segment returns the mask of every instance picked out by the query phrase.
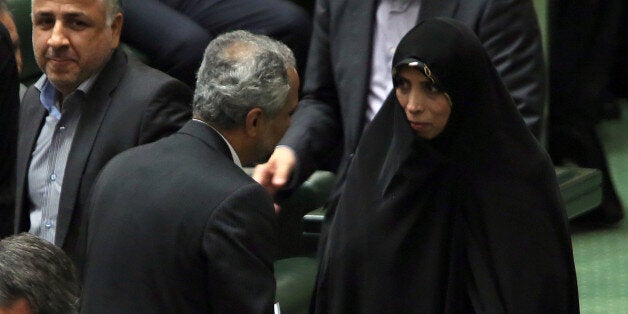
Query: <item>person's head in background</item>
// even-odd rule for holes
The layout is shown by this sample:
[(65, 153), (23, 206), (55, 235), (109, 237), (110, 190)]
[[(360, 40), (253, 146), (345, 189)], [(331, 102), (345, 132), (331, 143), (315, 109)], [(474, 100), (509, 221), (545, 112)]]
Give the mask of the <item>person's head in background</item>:
[(59, 92), (66, 96), (72, 92), (83, 82), (100, 71), (108, 61), (114, 49), (118, 47), (123, 20), (118, 0), (32, 0), (33, 47), (36, 61), (38, 65)]
[(6, 27), (9, 32), (11, 39), (18, 69), (18, 72), (21, 72), (22, 64), (21, 52), (20, 45), (20, 40), (16, 25), (12, 15), (8, 8), (6, 0), (0, 0), (0, 22)]
[(199, 70), (193, 104), (193, 117), (209, 124), (221, 133), (235, 149), (244, 166), (251, 166), (268, 158), (270, 154), (289, 126), (292, 113), (296, 110), (298, 100), (299, 80), (296, 70), (294, 57), (289, 48), (282, 43), (265, 36), (252, 34), (245, 31), (234, 31), (220, 36), (213, 40), (206, 49), (203, 61)]
[(0, 314), (17, 313), (23, 314), (28, 313), (77, 313), (78, 309), (80, 293), (80, 286), (78, 276), (71, 261), (61, 249), (46, 241), (27, 232), (0, 240)]

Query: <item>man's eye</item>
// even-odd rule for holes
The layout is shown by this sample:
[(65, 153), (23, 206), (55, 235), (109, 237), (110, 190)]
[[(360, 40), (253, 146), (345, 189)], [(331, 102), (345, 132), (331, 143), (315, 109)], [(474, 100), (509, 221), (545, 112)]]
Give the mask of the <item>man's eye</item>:
[(88, 26), (88, 24), (82, 21), (78, 20), (70, 22), (71, 27), (74, 29), (80, 29), (84, 28)]
[(35, 25), (40, 28), (47, 29), (51, 28), (54, 24), (54, 20), (50, 18), (40, 18), (35, 21)]

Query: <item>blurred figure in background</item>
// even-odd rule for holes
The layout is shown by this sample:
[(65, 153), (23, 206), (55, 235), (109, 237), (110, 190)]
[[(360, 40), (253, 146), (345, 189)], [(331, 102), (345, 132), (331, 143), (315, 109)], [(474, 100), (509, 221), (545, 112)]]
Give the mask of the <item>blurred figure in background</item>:
[(11, 39), (12, 47), (15, 55), (15, 59), (17, 63), (18, 72), (21, 72), (22, 63), (22, 59), (20, 45), (20, 41), (19, 36), (15, 22), (11, 13), (8, 9), (6, 2), (6, 0), (0, 0), (0, 23), (4, 25), (8, 31)]
[(610, 0), (576, 1), (563, 0), (553, 3), (550, 30), (550, 58), (551, 62), (550, 73), (550, 107), (548, 137), (549, 151), (555, 164), (560, 165), (571, 162), (579, 166), (600, 169), (603, 176), (603, 203), (596, 209), (579, 219), (582, 220), (612, 224), (623, 219), (623, 206), (617, 195), (609, 173), (606, 156), (597, 133), (596, 124), (603, 117), (605, 103), (614, 102), (614, 97), (611, 92), (611, 73), (619, 37), (618, 33), (622, 7), (626, 4), (621, 0)]
[[(22, 58), (21, 43), (18, 31), (15, 23), (15, 19), (8, 8), (6, 0), (0, 0), (0, 23), (6, 27), (9, 32), (11, 39), (16, 61), (19, 75), (22, 71)], [(20, 100), (26, 92), (27, 88), (24, 84), (20, 84), (19, 95)]]
[[(624, 1), (623, 5), (623, 9), (621, 12), (620, 23), (618, 31), (618, 48), (615, 54), (615, 63), (613, 67), (614, 71), (611, 86), (613, 92), (616, 97), (623, 98), (628, 98), (628, 36), (624, 35), (628, 33), (628, 5)], [(614, 115), (609, 115), (612, 117), (618, 117), (619, 111)]]
[(222, 33), (239, 29), (269, 36), (285, 43), (294, 51), (299, 73), (303, 73), (305, 65), (311, 30), (311, 19), (304, 9), (289, 0), (231, 0), (227, 1), (213, 0), (200, 1), (196, 0), (121, 0), (124, 14), (127, 18), (122, 33), (122, 40), (148, 55), (151, 65), (181, 80), (193, 88), (196, 78), (196, 73), (201, 62), (204, 50), (211, 39)]
[[(12, 234), (12, 225), (14, 217), (15, 197), (15, 173), (17, 138), (19, 103), (19, 80), (18, 69), (19, 65), (16, 61), (17, 52), (15, 48), (17, 44), (14, 39), (10, 34), (15, 33), (15, 28), (6, 5), (5, 0), (0, 0), (0, 42), (0, 153), (0, 238)], [(9, 26), (5, 27), (6, 22)]]

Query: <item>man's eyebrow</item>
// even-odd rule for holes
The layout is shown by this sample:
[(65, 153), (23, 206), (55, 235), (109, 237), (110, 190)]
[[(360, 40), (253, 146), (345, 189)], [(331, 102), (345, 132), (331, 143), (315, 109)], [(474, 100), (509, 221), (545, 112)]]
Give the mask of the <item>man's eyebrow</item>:
[(55, 16), (54, 15), (54, 14), (50, 12), (41, 11), (39, 12), (35, 12), (33, 15), (34, 18), (47, 17)]
[(85, 14), (80, 12), (69, 12), (71, 13), (66, 13), (62, 14), (63, 19), (74, 19), (78, 18), (89, 17)]
[[(88, 17), (87, 15), (81, 12), (67, 12), (69, 13), (64, 13), (61, 15), (62, 19), (72, 19), (84, 17)], [(44, 17), (54, 17), (55, 15), (54, 13), (46, 11), (39, 11), (41, 12), (36, 12), (34, 15), (35, 18)]]

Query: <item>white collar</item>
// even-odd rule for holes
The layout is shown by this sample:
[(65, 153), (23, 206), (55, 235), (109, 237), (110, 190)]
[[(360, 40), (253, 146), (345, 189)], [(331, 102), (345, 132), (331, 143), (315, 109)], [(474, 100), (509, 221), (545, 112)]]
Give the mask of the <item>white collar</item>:
[(193, 118), (192, 120), (198, 122), (199, 122), (212, 129), (218, 133), (223, 140), (227, 145), (231, 153), (231, 156), (234, 162), (238, 167), (242, 168), (242, 165), (240, 160), (236, 152), (232, 146), (229, 142), (220, 132), (210, 125), (204, 121), (197, 119)]

